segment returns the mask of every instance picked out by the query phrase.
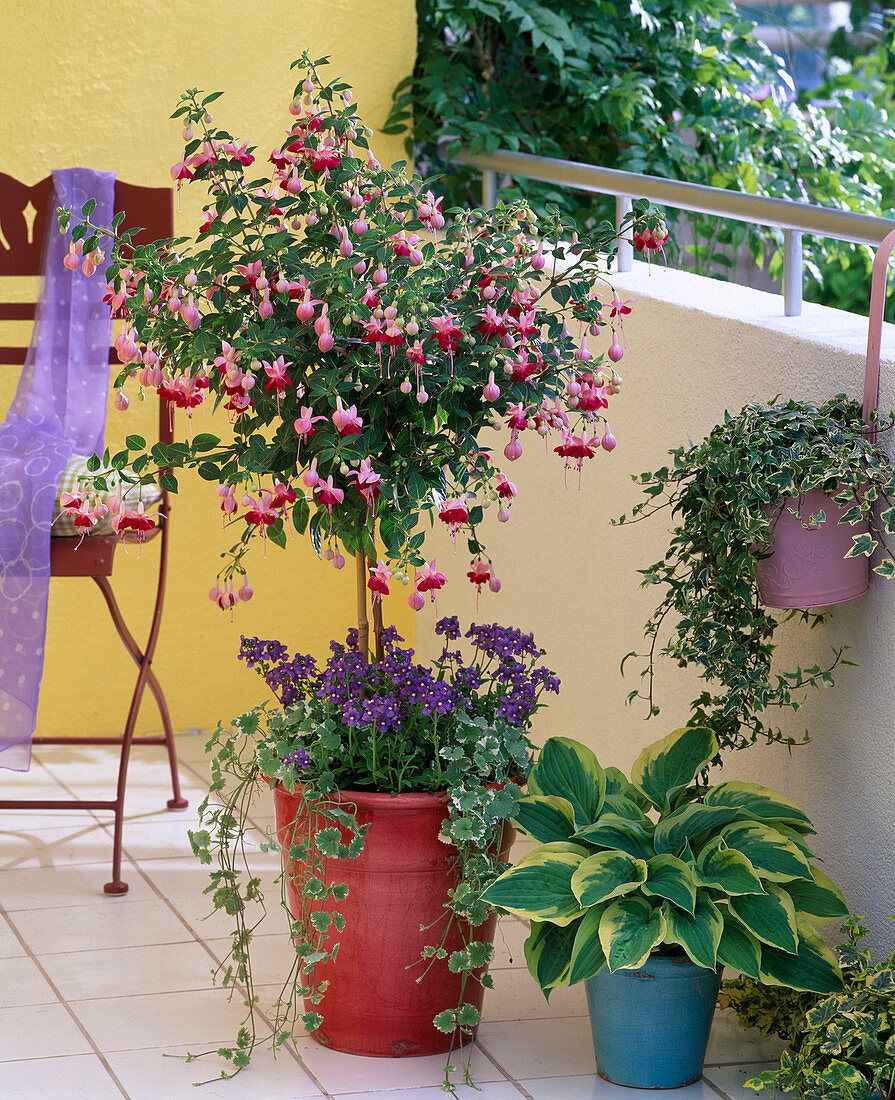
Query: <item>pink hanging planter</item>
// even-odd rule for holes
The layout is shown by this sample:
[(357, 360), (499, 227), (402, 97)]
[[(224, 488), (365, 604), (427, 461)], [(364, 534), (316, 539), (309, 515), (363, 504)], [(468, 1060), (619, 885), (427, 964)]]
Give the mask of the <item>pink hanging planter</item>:
[[(772, 555), (756, 563), (755, 576), (760, 598), (767, 607), (785, 609), (802, 609), (831, 606), (857, 598), (869, 589), (870, 561), (865, 555), (846, 559), (855, 536), (869, 531), (869, 523), (839, 524), (844, 510), (819, 489), (812, 489), (797, 497), (786, 498), (782, 503), (768, 508), (773, 536)], [(874, 258), (871, 288), (863, 406), (864, 421), (868, 426), (878, 403), (881, 334), (886, 292), (887, 264), (895, 246), (894, 229), (882, 240)], [(824, 524), (812, 524), (810, 517), (822, 511), (826, 515)], [(876, 433), (867, 428), (866, 436), (875, 442)]]
[[(804, 609), (830, 606), (854, 599), (864, 594), (869, 588), (870, 563), (866, 556), (846, 558), (856, 535), (868, 532), (869, 526), (865, 520), (856, 525), (838, 523), (845, 510), (819, 489), (812, 489), (797, 497), (788, 497), (780, 504), (769, 508), (773, 539), (771, 545), (772, 555), (756, 562), (755, 575), (760, 598), (767, 607), (783, 609)], [(810, 518), (824, 512), (825, 520), (819, 524)]]

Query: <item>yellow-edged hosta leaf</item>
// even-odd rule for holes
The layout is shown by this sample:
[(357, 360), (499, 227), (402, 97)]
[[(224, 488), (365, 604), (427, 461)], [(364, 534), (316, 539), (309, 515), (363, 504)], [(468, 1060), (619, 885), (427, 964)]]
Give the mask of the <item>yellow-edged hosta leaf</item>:
[(577, 827), (582, 827), (595, 821), (600, 814), (606, 787), (606, 775), (592, 751), (578, 742), (565, 737), (552, 737), (546, 742), (528, 778), (528, 786), (531, 794), (553, 796), (567, 799), (572, 806)]
[[(751, 978), (759, 979), (762, 946), (759, 941), (752, 936), (739, 924), (734, 920), (726, 917), (717, 953), (718, 961), (728, 967)], [(724, 918), (724, 907), (720, 907)]]
[(802, 914), (815, 925), (821, 926), (831, 921), (845, 917), (848, 913), (848, 907), (841, 892), (827, 875), (816, 866), (811, 866), (813, 882), (809, 883), (802, 880), (795, 880), (786, 884), (785, 889), (794, 902), (797, 912)]
[(745, 855), (760, 878), (774, 882), (786, 882), (796, 878), (812, 881), (811, 867), (799, 847), (790, 839), (771, 825), (755, 821), (737, 821), (723, 827), (719, 833), (727, 846)]
[(616, 767), (609, 767), (605, 769), (606, 779), (606, 796), (616, 796), (623, 797), (631, 801), (642, 810), (648, 810), (651, 804), (645, 797), (628, 779), (621, 770)]
[(797, 990), (828, 994), (840, 992), (844, 989), (844, 982), (835, 956), (820, 937), (813, 925), (804, 917), (800, 917), (798, 924), (799, 943), (796, 954), (789, 954), (767, 946), (762, 948), (760, 980), (768, 985), (780, 985)]
[(659, 908), (653, 908), (645, 898), (636, 895), (619, 899), (607, 907), (601, 917), (599, 928), (600, 942), (607, 960), (610, 970), (637, 968), (645, 962), (653, 948), (664, 940), (666, 929), (665, 918)]
[(583, 919), (575, 926), (576, 930), (569, 967), (568, 980), (570, 985), (586, 980), (601, 970), (606, 963), (606, 958), (599, 937), (599, 927), (603, 912), (609, 906), (605, 905), (595, 905), (588, 909)]
[(641, 859), (635, 858), (623, 852), (607, 851), (591, 855), (578, 865), (571, 878), (571, 888), (580, 905), (584, 908), (633, 892), (647, 878), (647, 864)]
[(698, 803), (686, 803), (659, 821), (654, 832), (653, 841), (656, 852), (661, 853), (666, 852), (680, 855), (688, 841), (695, 848), (700, 837), (715, 833), (725, 825), (738, 819), (741, 815), (741, 811), (735, 807), (706, 806)]
[(794, 803), (782, 795), (761, 785), (736, 781), (729, 781), (710, 789), (706, 794), (704, 800), (707, 805), (738, 806), (759, 820), (778, 821), (813, 832), (810, 821), (805, 813)]
[(530, 972), (538, 983), (548, 1001), (550, 992), (559, 985), (568, 982), (570, 957), (576, 929), (574, 925), (560, 927), (554, 924), (537, 922), (533, 920), (531, 924), (531, 932), (524, 945), (524, 956)]
[(614, 813), (603, 812), (596, 823), (579, 830), (574, 834), (574, 839), (583, 841), (594, 846), (620, 850), (638, 859), (649, 859), (653, 854), (652, 839), (652, 824), (648, 821), (633, 821)]
[(712, 730), (700, 727), (688, 727), (674, 732), (644, 749), (636, 760), (631, 773), (631, 782), (660, 810), (668, 809), (675, 796), (685, 789), (718, 752), (718, 742)]
[(541, 844), (550, 842), (568, 840), (575, 831), (574, 814), (571, 803), (566, 799), (555, 796), (535, 795), (528, 795), (519, 800), (512, 823), (519, 830), (532, 837)]
[(787, 892), (771, 883), (766, 883), (766, 894), (734, 896), (729, 899), (729, 911), (758, 940), (784, 952), (795, 953), (798, 945), (798, 930), (795, 905)]
[(723, 929), (722, 915), (705, 891), (698, 891), (694, 912), (692, 916), (667, 903), (663, 908), (666, 924), (665, 941), (680, 945), (696, 965), (714, 970), (717, 965), (717, 952)]
[(584, 847), (567, 842), (552, 842), (536, 848), (493, 882), (483, 894), (483, 899), (491, 905), (534, 920), (565, 926), (582, 916), (583, 912), (571, 888), (572, 875), (589, 853)]
[(747, 857), (737, 850), (725, 847), (722, 839), (717, 837), (700, 851), (697, 861), (696, 879), (700, 886), (718, 889), (729, 895), (761, 894), (765, 892), (762, 883)]
[(689, 914), (693, 915), (696, 899), (696, 883), (692, 868), (682, 860), (672, 854), (660, 854), (649, 859), (647, 863), (648, 876), (641, 889), (646, 895), (662, 897)]

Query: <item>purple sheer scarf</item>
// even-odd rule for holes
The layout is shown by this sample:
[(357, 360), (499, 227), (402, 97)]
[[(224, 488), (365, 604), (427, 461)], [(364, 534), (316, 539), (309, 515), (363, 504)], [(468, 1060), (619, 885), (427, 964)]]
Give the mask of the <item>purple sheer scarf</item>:
[(71, 206), (76, 213), (89, 198), (96, 198), (93, 223), (109, 228), (114, 210), (115, 175), (77, 167), (53, 173), (55, 195), (50, 205), (44, 252), (44, 283), (33, 334), (14, 402), (0, 432), (0, 768), (26, 772), (29, 768), (43, 666), (50, 573), (50, 531), (59, 479), (71, 455), (102, 452), (109, 379), (109, 312), (99, 274), (87, 279), (80, 271), (70, 272), (61, 263), (68, 251), (68, 238), (57, 230), (55, 206)]

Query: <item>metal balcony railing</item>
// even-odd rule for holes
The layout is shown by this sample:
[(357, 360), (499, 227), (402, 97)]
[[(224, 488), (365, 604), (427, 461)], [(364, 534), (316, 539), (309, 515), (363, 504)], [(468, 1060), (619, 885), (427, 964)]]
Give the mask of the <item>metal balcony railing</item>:
[[(715, 216), (783, 230), (783, 295), (785, 316), (801, 315), (803, 270), (802, 237), (805, 233), (876, 247), (895, 226), (895, 220), (788, 200), (759, 196), (697, 184), (504, 150), (489, 154), (462, 154), (454, 158), (455, 163), (478, 168), (482, 173), (482, 203), (485, 208), (493, 207), (497, 201), (498, 175), (505, 175), (534, 180), (599, 194), (615, 196), (617, 225), (630, 212), (635, 197), (684, 211)], [(620, 242), (618, 254), (618, 272), (631, 271), (633, 252), (630, 242)]]

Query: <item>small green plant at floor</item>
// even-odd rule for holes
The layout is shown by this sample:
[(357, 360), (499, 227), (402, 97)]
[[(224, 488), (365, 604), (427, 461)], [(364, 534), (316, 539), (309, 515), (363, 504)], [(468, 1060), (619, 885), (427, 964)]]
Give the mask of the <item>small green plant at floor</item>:
[[(693, 722), (712, 728), (722, 750), (744, 748), (763, 737), (769, 742), (796, 743), (768, 715), (781, 709), (798, 710), (809, 690), (833, 682), (832, 669), (842, 661), (843, 648), (834, 649), (829, 664), (780, 670), (772, 665), (780, 621), (796, 616), (816, 627), (825, 616), (814, 611), (776, 613), (761, 604), (756, 581), (756, 566), (767, 550), (785, 499), (818, 488), (846, 510), (840, 521), (851, 524), (869, 521), (869, 533), (856, 534), (849, 556), (881, 554), (873, 572), (885, 577), (895, 577), (895, 558), (886, 538), (895, 531), (895, 469), (880, 444), (867, 440), (860, 404), (840, 394), (819, 405), (792, 401), (747, 405), (737, 414), (728, 414), (701, 442), (670, 451), (672, 463), (652, 473), (634, 475), (647, 497), (617, 522), (634, 522), (668, 509), (676, 524), (664, 558), (642, 571), (644, 586), (658, 586), (662, 595), (644, 630), (650, 647), (645, 654), (630, 653), (625, 659), (642, 657), (642, 688), (631, 692), (628, 700), (645, 699), (652, 715), (660, 711), (652, 693), (656, 657), (668, 656), (680, 666), (694, 668), (707, 687), (692, 704)], [(670, 640), (661, 641), (666, 620), (670, 623)], [(813, 518), (824, 523), (824, 512)]]
[(806, 1013), (803, 1026), (793, 1038), (792, 1050), (783, 1053), (779, 1068), (766, 1071), (746, 1082), (744, 1087), (775, 1096), (778, 1089), (801, 1100), (891, 1100), (895, 1097), (895, 951), (882, 964), (874, 966), (868, 950), (862, 948), (860, 942), (867, 933), (862, 917), (850, 916), (840, 930), (846, 935), (846, 943), (837, 950), (846, 984), (843, 990), (823, 999)]
[(716, 736), (706, 728), (688, 726), (645, 748), (634, 764), (630, 783), (617, 768), (603, 769), (588, 747), (564, 737), (548, 740), (529, 776), (529, 793), (516, 806), (515, 825), (539, 844), (488, 887), (482, 897), (495, 907), (531, 919), (531, 934), (524, 949), (528, 967), (547, 997), (556, 986), (587, 980), (607, 965), (610, 970), (639, 968), (652, 953), (684, 953), (698, 966), (715, 969), (722, 964), (771, 984), (824, 993), (841, 990), (843, 981), (834, 957), (815, 929), (848, 912), (840, 891), (812, 862), (806, 838), (813, 831), (806, 815), (788, 799), (763, 786), (735, 781), (709, 787), (700, 777), (719, 751)]
[(756, 1028), (765, 1036), (776, 1036), (791, 1043), (803, 1028), (806, 1012), (817, 1004), (821, 997), (816, 994), (767, 985), (750, 977), (741, 977), (722, 981), (718, 1002), (719, 1008), (730, 1008), (734, 1010), (741, 1025), (746, 1028)]

